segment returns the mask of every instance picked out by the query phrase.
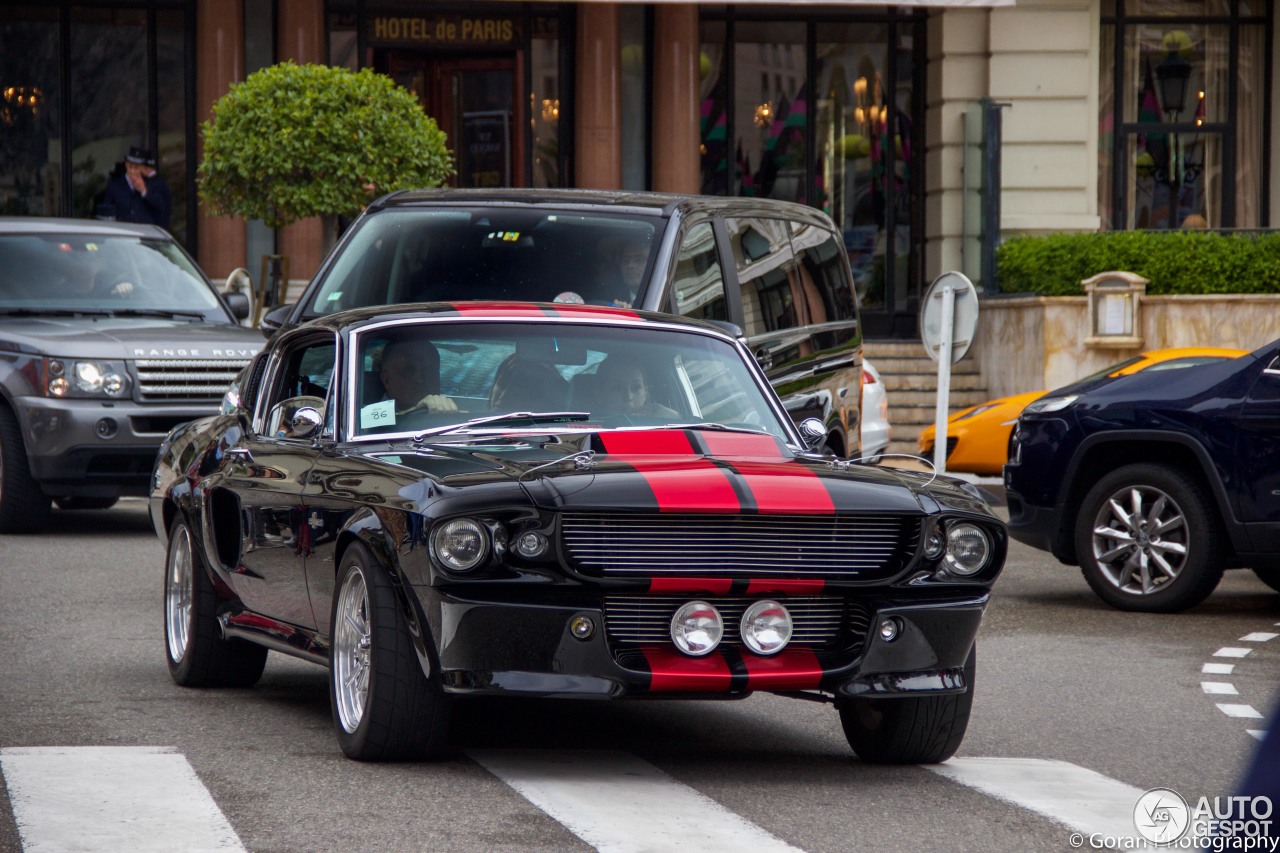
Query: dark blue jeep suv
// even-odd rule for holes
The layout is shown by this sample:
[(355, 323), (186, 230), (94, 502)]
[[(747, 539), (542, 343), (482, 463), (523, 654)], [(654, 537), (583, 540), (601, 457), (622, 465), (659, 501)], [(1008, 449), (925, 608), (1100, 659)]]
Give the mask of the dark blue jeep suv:
[(1125, 611), (1176, 612), (1200, 603), (1214, 590), (1225, 568), (1248, 567), (1270, 586), (1280, 591), (1280, 340), (1238, 358), (1166, 371), (1148, 371), (1120, 377), (1090, 378), (1045, 395), (1025, 409), (1011, 438), (1008, 463), (1004, 469), (1011, 536), (1053, 554), (1065, 564), (1079, 565), (1090, 586), (1106, 602)]

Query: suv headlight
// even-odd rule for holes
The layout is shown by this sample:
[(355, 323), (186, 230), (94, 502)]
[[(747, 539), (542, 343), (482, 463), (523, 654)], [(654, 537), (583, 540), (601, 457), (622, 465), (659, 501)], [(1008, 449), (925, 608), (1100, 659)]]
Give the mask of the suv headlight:
[(1078, 395), (1070, 395), (1055, 397), (1045, 397), (1028, 404), (1023, 411), (1023, 414), (1051, 413), (1062, 410), (1070, 406), (1078, 399)]
[(47, 380), (44, 391), (48, 396), (61, 398), (72, 397), (97, 397), (122, 398), (128, 395), (130, 384), (126, 364), (122, 361), (76, 360), (69, 359), (47, 359), (45, 364)]

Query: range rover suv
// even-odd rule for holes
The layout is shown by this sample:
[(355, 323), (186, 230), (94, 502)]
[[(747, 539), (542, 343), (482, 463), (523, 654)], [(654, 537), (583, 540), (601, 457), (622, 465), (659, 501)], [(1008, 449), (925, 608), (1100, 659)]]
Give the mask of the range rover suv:
[(249, 312), (246, 296), (224, 299), (172, 237), (158, 227), (86, 220), (0, 217), (0, 533), (35, 532), (47, 522), (53, 502), (66, 509), (106, 508), (123, 495), (147, 495), (158, 448), (171, 427), (214, 412), (237, 373), (263, 345), (260, 333), (237, 324)]
[(583, 303), (652, 310), (737, 326), (794, 420), (820, 418), (827, 430), (825, 448), (841, 456), (858, 456), (860, 443), (862, 340), (852, 276), (840, 234), (827, 216), (812, 207), (766, 199), (676, 195), (585, 190), (487, 190), (443, 189), (396, 192), (372, 204), (349, 228), (296, 305), (278, 308), (263, 319), (265, 334), (346, 309), (387, 304), (467, 300), (500, 300)]

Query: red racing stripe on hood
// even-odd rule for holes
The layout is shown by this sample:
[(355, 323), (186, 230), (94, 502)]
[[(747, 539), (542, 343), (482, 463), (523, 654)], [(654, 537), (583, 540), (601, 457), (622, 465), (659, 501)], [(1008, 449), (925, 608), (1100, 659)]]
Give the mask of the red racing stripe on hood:
[(656, 646), (646, 646), (642, 650), (651, 672), (650, 692), (725, 692), (730, 688), (731, 672), (728, 663), (720, 653), (714, 652), (704, 657), (688, 657), (672, 649)]
[(747, 688), (751, 690), (781, 690), (810, 689), (818, 687), (822, 676), (822, 668), (812, 648), (792, 646), (772, 656), (764, 657), (743, 653), (742, 659), (748, 673)]
[(755, 501), (757, 510), (763, 514), (829, 514), (834, 512), (834, 503), (822, 480), (813, 470), (785, 454), (774, 436), (754, 434), (699, 432), (698, 437), (712, 456), (725, 460), (743, 478)]
[(534, 317), (543, 318), (556, 316), (555, 314), (535, 305), (516, 302), (457, 302), (448, 304), (460, 314), (468, 316), (483, 317)]
[(630, 465), (642, 475), (655, 497), (660, 512), (736, 513), (742, 509), (742, 505), (725, 472), (700, 456), (694, 449), (685, 433), (674, 430), (602, 433), (599, 437), (606, 453), (611, 457)]

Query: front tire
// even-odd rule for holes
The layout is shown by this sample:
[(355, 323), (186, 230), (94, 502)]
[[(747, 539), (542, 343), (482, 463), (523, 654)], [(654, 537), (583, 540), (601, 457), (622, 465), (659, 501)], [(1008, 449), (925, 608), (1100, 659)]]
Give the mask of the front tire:
[(1084, 497), (1076, 523), (1075, 544), (1084, 578), (1103, 601), (1121, 610), (1144, 612), (1179, 612), (1200, 603), (1215, 589), (1223, 573), (1221, 533), (1211, 500), (1196, 482), (1180, 470), (1144, 463), (1125, 466), (1102, 478)]
[(428, 678), (422, 670), (406, 620), (387, 574), (365, 546), (355, 542), (344, 554), (338, 574), (331, 615), (330, 684), (331, 708), (339, 745), (349, 758), (364, 761), (418, 760), (440, 755), (448, 739), (449, 702), (436, 678)]
[(838, 706), (842, 726), (849, 744), (861, 760), (879, 764), (919, 764), (940, 763), (952, 757), (959, 747), (966, 732), (972, 708), (976, 667), (976, 644), (971, 650), (964, 669), (965, 687), (962, 693), (891, 699), (855, 699), (844, 702)]
[(0, 403), (0, 534), (40, 532), (45, 526), (51, 514), (50, 499), (31, 475), (19, 424), (12, 411)]
[(165, 636), (166, 658), (171, 677), (179, 686), (198, 687), (250, 687), (258, 681), (265, 667), (267, 649), (239, 638), (223, 639), (216, 618), (216, 592), (185, 520), (180, 515), (171, 523), (165, 571)]

